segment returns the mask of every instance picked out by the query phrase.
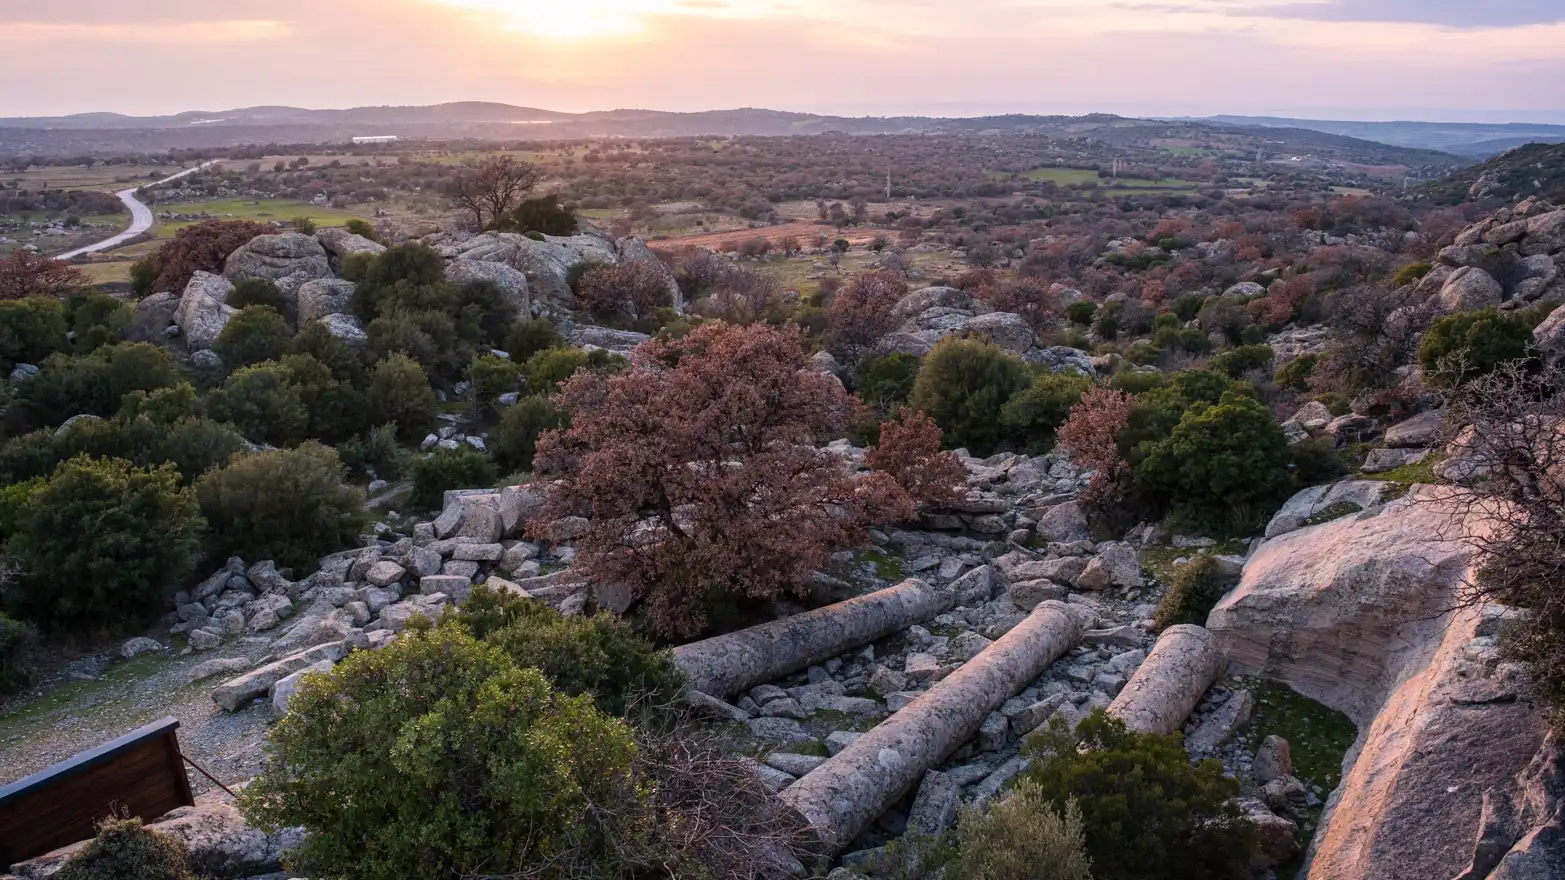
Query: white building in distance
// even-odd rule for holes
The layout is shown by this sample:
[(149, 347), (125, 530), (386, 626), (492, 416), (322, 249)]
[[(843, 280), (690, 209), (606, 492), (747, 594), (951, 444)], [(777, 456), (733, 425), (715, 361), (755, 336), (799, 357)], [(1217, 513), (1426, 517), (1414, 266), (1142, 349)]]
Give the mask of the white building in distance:
[(391, 143), (397, 141), (399, 137), (392, 135), (380, 135), (378, 136), (357, 136), (352, 138), (353, 144), (378, 144)]

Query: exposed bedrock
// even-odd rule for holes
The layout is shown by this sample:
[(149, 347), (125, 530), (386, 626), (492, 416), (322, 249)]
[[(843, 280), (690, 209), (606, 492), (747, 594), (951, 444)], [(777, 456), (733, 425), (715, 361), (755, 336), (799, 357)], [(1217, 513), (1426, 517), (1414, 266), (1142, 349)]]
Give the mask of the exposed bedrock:
[(1207, 623), (1236, 669), (1267, 676), (1351, 717), (1359, 727), (1359, 737), (1345, 761), (1343, 782), (1331, 796), (1311, 851), (1308, 877), (1329, 880), (1418, 880), (1514, 876), (1490, 871), (1514, 847), (1537, 847), (1539, 826), (1528, 821), (1498, 822), (1485, 807), (1522, 800), (1518, 778), (1545, 746), (1542, 713), (1528, 700), (1521, 670), (1497, 656), (1496, 637), (1510, 613), (1495, 606), (1452, 609), (1473, 567), (1473, 556), (1459, 538), (1467, 526), (1439, 488), (1417, 487), (1409, 496), (1387, 505), (1268, 540), (1250, 557), (1240, 583), (1214, 610)]
[(985, 717), (1080, 641), (1083, 631), (1077, 616), (1061, 601), (1047, 601), (1038, 605), (1024, 621), (918, 698), (778, 795), (816, 828), (825, 847), (834, 853), (841, 849), (921, 781), (926, 772), (940, 763), (977, 732)]
[(678, 647), (673, 652), (692, 689), (723, 698), (756, 685), (769, 682), (937, 616), (955, 605), (955, 595), (914, 578), (892, 587), (784, 619)]
[(1107, 710), (1109, 714), (1121, 719), (1130, 730), (1143, 733), (1169, 734), (1179, 729), (1206, 692), (1224, 672), (1227, 661), (1215, 637), (1204, 628), (1192, 625), (1175, 625), (1164, 631), (1146, 659)]

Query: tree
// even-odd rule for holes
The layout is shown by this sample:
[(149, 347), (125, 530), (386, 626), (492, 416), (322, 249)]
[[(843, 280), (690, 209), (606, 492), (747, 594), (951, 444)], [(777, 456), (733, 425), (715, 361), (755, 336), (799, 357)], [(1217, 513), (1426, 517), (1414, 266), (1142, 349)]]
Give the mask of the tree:
[(62, 297), (91, 286), (91, 281), (85, 273), (71, 265), (55, 259), (33, 254), (18, 247), (8, 257), (0, 258), (0, 300), (16, 300), (34, 296)]
[(452, 192), (452, 197), (458, 208), (472, 214), (475, 228), (482, 229), (487, 218), (497, 218), (509, 211), (519, 197), (532, 189), (542, 178), (536, 166), (508, 155), (498, 155), (485, 158), (474, 165), (464, 167), (457, 175)]
[(966, 498), (966, 469), (953, 453), (941, 451), (942, 432), (936, 423), (920, 411), (903, 407), (894, 418), (883, 423), (880, 428), (880, 444), (868, 450), (866, 459), (870, 468), (887, 474), (916, 502), (923, 504), (937, 504)]
[(1034, 455), (1046, 454), (1053, 449), (1058, 432), (1069, 416), (1071, 410), (1092, 386), (1091, 379), (1071, 372), (1054, 373), (1042, 372), (1034, 376), (1031, 385), (1011, 398), (1001, 410), (1002, 423), (1019, 447)]
[(1058, 433), (1059, 444), (1083, 467), (1095, 473), (1084, 499), (1093, 502), (1107, 501), (1122, 495), (1128, 480), (1128, 467), (1119, 449), (1118, 438), (1129, 426), (1134, 404), (1133, 398), (1124, 392), (1096, 386), (1087, 391), (1072, 409)]
[(367, 394), (367, 400), (373, 423), (378, 424), (396, 423), (399, 436), (407, 442), (420, 441), (433, 423), (438, 406), (438, 401), (423, 369), (418, 363), (404, 355), (393, 354), (380, 361), (373, 369)]
[(278, 446), (291, 446), (304, 440), (308, 435), (310, 415), (292, 371), (275, 362), (268, 361), (238, 370), (229, 376), (222, 387), (212, 392), (208, 400), (208, 410), (215, 420), (231, 424), (252, 442)]
[(354, 545), (365, 520), (362, 491), (345, 483), (345, 472), (334, 450), (309, 441), (295, 449), (267, 451), (236, 457), (223, 467), (206, 472), (195, 483), (195, 495), (209, 526), (210, 556), (220, 560), (236, 555), (250, 560), (273, 559), (281, 566), (312, 571), (321, 555)]
[(32, 297), (14, 301), (0, 300), (0, 365), (8, 370), (16, 363), (39, 363), (50, 354), (67, 350), (70, 345), (67, 335), (69, 328), (64, 304), (59, 299), (50, 297)]
[(890, 324), (891, 312), (908, 292), (906, 283), (891, 273), (880, 271), (859, 275), (845, 288), (837, 292), (830, 305), (830, 347), (834, 354), (850, 363), (855, 362), (881, 337), (895, 328)]
[(813, 446), (818, 439), (837, 436), (855, 412), (855, 403), (836, 381), (812, 371), (796, 336), (759, 325), (742, 328), (713, 322), (675, 340), (653, 339), (633, 352), (631, 368), (615, 374), (581, 371), (565, 383), (557, 399), (570, 415), (570, 427), (542, 436), (534, 468), (551, 479), (542, 522), (585, 513), (590, 526), (577, 543), (576, 565), (592, 581), (624, 592), (616, 611), (642, 615), (656, 632), (675, 637), (699, 633), (720, 613), (805, 591), (809, 571), (823, 566), (833, 548), (861, 538), (865, 523), (899, 520), (912, 516), (912, 501), (884, 474), (855, 479), (837, 456)]
[(526, 396), (514, 405), (506, 408), (501, 416), (495, 443), (495, 454), (500, 464), (514, 473), (531, 471), (539, 439), (547, 432), (564, 427), (567, 422), (565, 413), (548, 396)]
[(134, 282), (132, 291), (140, 298), (159, 292), (182, 293), (196, 271), (220, 273), (228, 256), (255, 237), (273, 232), (270, 227), (256, 222), (208, 220), (180, 229), (170, 241), (135, 265), (132, 270)]
[(1030, 784), (1057, 811), (1068, 813), (1073, 802), (1079, 808), (1093, 877), (1097, 880), (1247, 880), (1252, 876), (1251, 859), (1258, 843), (1255, 829), (1232, 801), (1239, 793), (1239, 782), (1224, 776), (1221, 762), (1210, 759), (1193, 766), (1179, 736), (1135, 733), (1101, 710), (1096, 710), (1073, 730), (1056, 717), (1045, 732), (1034, 736), (1033, 763), (1018, 784)]
[(411, 469), (413, 488), (409, 501), (416, 508), (424, 510), (439, 510), (443, 505), (444, 492), (455, 489), (493, 488), (499, 478), (494, 463), (488, 456), (466, 445), (453, 449), (440, 448), (414, 462)]
[(595, 710), (589, 698), (556, 694), (538, 670), (519, 668), (500, 648), (479, 642), (459, 625), (409, 631), (380, 650), (351, 654), (329, 675), (308, 675), (269, 735), (272, 760), (241, 796), (243, 813), (264, 827), (302, 826), (307, 833), (293, 857), (293, 870), (351, 880), (403, 880), (411, 872), (428, 877), (525, 876), (620, 876), (620, 854), (635, 846), (635, 823), (615, 824), (615, 817), (640, 819), (642, 794), (632, 780), (635, 743), (628, 726)]
[(488, 229), (499, 232), (530, 233), (557, 236), (568, 236), (578, 232), (578, 221), (574, 213), (560, 206), (556, 195), (551, 195), (522, 200), (510, 213), (492, 220)]
[(546, 318), (522, 319), (515, 322), (505, 338), (505, 350), (513, 361), (519, 364), (525, 364), (535, 353), (562, 345), (563, 341), (552, 322)]
[(672, 307), (673, 298), (665, 270), (644, 262), (623, 262), (618, 264), (597, 266), (584, 273), (576, 289), (576, 295), (580, 304), (597, 319), (610, 322), (627, 321), (634, 325), (646, 323), (657, 310)]
[(1030, 384), (1030, 373), (1025, 363), (1005, 350), (988, 343), (951, 337), (941, 341), (926, 357), (920, 369), (910, 404), (931, 416), (944, 432), (947, 444), (963, 447), (980, 456), (992, 455), (1007, 439), (1001, 416), (1005, 404)]
[(1060, 296), (1046, 279), (1029, 277), (1001, 280), (980, 286), (972, 291), (973, 296), (1000, 311), (1018, 314), (1038, 333), (1052, 329), (1061, 312)]
[(190, 491), (179, 486), (179, 473), (170, 466), (142, 470), (123, 460), (78, 457), (64, 463), (28, 498), (27, 514), (6, 546), (22, 562), (22, 576), (12, 599), (23, 616), (47, 628), (81, 632), (94, 629), (120, 630), (145, 623), (161, 613), (175, 586), (191, 569), (203, 524)]
[(268, 305), (254, 305), (243, 308), (232, 316), (211, 348), (222, 358), (225, 369), (234, 370), (262, 362), (279, 360), (289, 349), (289, 332), (287, 323), (280, 311)]
[(904, 353), (895, 353), (881, 357), (867, 358), (860, 362), (855, 372), (855, 385), (859, 398), (878, 416), (883, 418), (889, 415), (895, 407), (905, 402), (913, 393), (920, 365), (918, 357)]

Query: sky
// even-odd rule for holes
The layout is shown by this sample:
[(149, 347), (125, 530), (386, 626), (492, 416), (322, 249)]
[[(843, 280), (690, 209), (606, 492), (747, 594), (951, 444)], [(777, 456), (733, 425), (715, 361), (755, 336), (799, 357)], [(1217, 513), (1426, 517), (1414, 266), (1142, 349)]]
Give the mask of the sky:
[(625, 108), (694, 110), (753, 107), (851, 115), (1116, 112), (1126, 115), (1261, 114), (1343, 119), (1565, 122), (1565, 0), (543, 0), (0, 0), (0, 117), (107, 111), (146, 115), (267, 105), (320, 108), (481, 100), (567, 111)]

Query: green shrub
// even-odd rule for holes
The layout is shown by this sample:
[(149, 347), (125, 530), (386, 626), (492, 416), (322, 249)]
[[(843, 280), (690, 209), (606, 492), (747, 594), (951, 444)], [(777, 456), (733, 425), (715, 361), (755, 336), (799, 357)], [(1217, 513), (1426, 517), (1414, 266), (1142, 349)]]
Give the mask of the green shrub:
[(1205, 302), (1205, 298), (1197, 294), (1184, 294), (1174, 299), (1171, 305), (1172, 310), (1181, 323), (1188, 323), (1196, 318)]
[(1518, 315), (1489, 309), (1450, 315), (1436, 319), (1425, 333), (1418, 351), (1418, 359), (1430, 384), (1445, 387), (1490, 373), (1502, 363), (1530, 358), (1529, 350), (1533, 340), (1532, 329), (1524, 318)]
[(1433, 268), (1432, 264), (1427, 262), (1416, 262), (1403, 267), (1393, 276), (1392, 285), (1398, 287), (1416, 283), (1424, 278)]
[(1047, 454), (1054, 447), (1056, 431), (1065, 423), (1070, 411), (1092, 385), (1091, 379), (1072, 373), (1045, 373), (1034, 375), (1031, 385), (1007, 402), (1001, 412), (1001, 419), (1008, 432), (1015, 438), (1019, 448), (1031, 455)]
[(1212, 359), (1211, 368), (1236, 380), (1253, 371), (1262, 371), (1269, 370), (1275, 355), (1270, 346), (1263, 344), (1248, 344), (1217, 355)]
[(33, 637), (32, 629), (25, 624), (0, 613), (0, 698), (20, 692), (33, 682), (33, 672), (24, 664), (21, 654)]
[(400, 438), (407, 442), (419, 442), (433, 424), (439, 403), (422, 367), (411, 358), (394, 353), (378, 363), (373, 369), (366, 397), (371, 419), (376, 424), (395, 424)]
[(272, 309), (279, 314), (287, 315), (289, 311), (288, 302), (281, 292), (272, 281), (262, 278), (245, 278), (234, 283), (234, 288), (229, 294), (225, 302), (229, 306), (241, 310), (257, 306), (264, 306)]
[(951, 447), (965, 447), (978, 457), (992, 454), (1006, 438), (1000, 411), (1012, 397), (1029, 386), (1032, 377), (1025, 363), (997, 346), (977, 341), (949, 338), (935, 346), (921, 365), (910, 404), (933, 418), (943, 431), (945, 443)]
[(167, 425), (184, 418), (201, 414), (201, 402), (194, 387), (188, 381), (175, 385), (150, 391), (133, 391), (122, 399), (118, 417), (124, 419), (142, 416), (157, 424)]
[(457, 617), (477, 638), (498, 646), (520, 666), (539, 669), (554, 688), (564, 694), (591, 698), (601, 712), (620, 718), (633, 709), (668, 708), (682, 692), (685, 676), (669, 652), (656, 650), (649, 642), (637, 635), (630, 624), (610, 614), (564, 617), (540, 601), (520, 598), (503, 591), (477, 586)]
[(356, 476), (368, 477), (372, 472), (375, 477), (388, 480), (398, 479), (402, 474), (405, 463), (405, 453), (398, 443), (396, 426), (392, 424), (378, 426), (359, 436), (351, 438), (338, 445), (338, 451), (345, 465)]
[(162, 462), (155, 458), (154, 451), (163, 434), (163, 427), (141, 417), (128, 419), (90, 419), (79, 421), (57, 435), (55, 439), (57, 455), (62, 461), (82, 454), (95, 458), (113, 458), (126, 460), (139, 468)]
[(335, 336), (322, 324), (312, 323), (299, 331), (291, 340), (290, 353), (309, 355), (329, 368), (334, 378), (356, 388), (364, 388), (368, 381), (368, 375), (361, 357), (341, 339)]
[(245, 815), (263, 827), (303, 827), (306, 837), (289, 859), (290, 871), (349, 880), (405, 880), (411, 872), (423, 877), (529, 876), (621, 877), (617, 854), (634, 845), (635, 827), (616, 827), (612, 817), (635, 816), (643, 795), (631, 778), (635, 745), (627, 725), (598, 713), (587, 698), (555, 694), (538, 670), (518, 668), (498, 647), (482, 644), (457, 625), (410, 631), (380, 650), (353, 653), (329, 675), (308, 675), (292, 698), (289, 713), (269, 731), (271, 761), (240, 797)]
[(1210, 759), (1193, 766), (1179, 736), (1128, 732), (1122, 722), (1097, 709), (1072, 732), (1061, 718), (1053, 719), (1047, 731), (1032, 738), (1033, 762), (1021, 781), (1036, 785), (1041, 798), (1058, 811), (1066, 811), (1073, 800), (1080, 810), (1093, 877), (1102, 880), (1245, 880), (1252, 876), (1250, 864), (1257, 845), (1256, 831), (1231, 801), (1239, 794), (1239, 782), (1224, 776), (1221, 763)]
[(355, 545), (365, 519), (362, 491), (344, 483), (345, 472), (334, 450), (309, 441), (292, 450), (273, 450), (238, 456), (222, 467), (207, 472), (196, 481), (194, 492), (209, 526), (209, 553), (215, 560), (235, 556), (251, 560), (275, 559), (279, 566), (313, 571), (321, 555)]
[(0, 446), (0, 483), (16, 483), (34, 478), (45, 477), (52, 473), (59, 462), (59, 457), (54, 439), (54, 429), (42, 429), (15, 437)]
[(1086, 831), (1080, 808), (1068, 797), (1062, 810), (1054, 807), (1036, 782), (1023, 779), (987, 812), (969, 806), (962, 811), (957, 831), (957, 853), (947, 875), (968, 880), (1092, 880), (1091, 861), (1086, 852)]
[(191, 417), (180, 420), (169, 426), (156, 444), (154, 455), (157, 460), (165, 461), (176, 467), (185, 481), (190, 484), (210, 469), (223, 465), (246, 447), (244, 438), (228, 426), (203, 418)]
[(259, 305), (244, 308), (232, 316), (213, 345), (213, 351), (222, 357), (225, 368), (231, 371), (262, 362), (280, 360), (289, 348), (289, 331), (287, 323), (281, 312), (269, 306)]
[(366, 278), (373, 263), (376, 255), (368, 252), (360, 252), (347, 255), (342, 258), (340, 274), (343, 279), (358, 284)]
[(358, 218), (354, 218), (347, 221), (344, 228), (350, 234), (357, 235), (377, 243), (382, 243), (374, 227), (368, 221)]
[(1301, 489), (1330, 482), (1349, 473), (1349, 467), (1337, 453), (1332, 439), (1328, 437), (1305, 439), (1289, 446), (1292, 462), (1294, 488)]
[(860, 362), (855, 372), (855, 386), (860, 399), (882, 417), (889, 415), (893, 407), (907, 401), (913, 392), (921, 362), (915, 355), (897, 353), (880, 357), (866, 358)]
[(472, 355), (472, 347), (464, 344), (458, 336), (456, 323), (450, 315), (437, 311), (409, 311), (395, 310), (372, 321), (365, 327), (368, 340), (366, 348), (374, 360), (380, 360), (392, 355), (404, 355), (415, 361), (436, 381), (449, 382), (455, 379)]
[(536, 233), (542, 235), (565, 236), (576, 234), (579, 224), (574, 213), (560, 206), (556, 195), (525, 199), (512, 211), (492, 221), (487, 228), (494, 231), (524, 233)]
[(557, 348), (536, 352), (523, 366), (527, 393), (533, 395), (551, 395), (556, 391), (559, 383), (565, 381), (578, 370), (589, 366), (589, 354), (581, 349), (567, 348)]
[[(363, 320), (370, 321), (394, 309), (413, 311), (426, 310), (451, 310), (455, 303), (455, 288), (445, 281), (445, 261), (436, 251), (418, 242), (408, 242), (388, 249), (364, 260), (361, 276), (358, 265), (354, 267), (356, 286), (354, 293), (354, 311)], [(344, 263), (344, 278), (348, 277), (348, 266)]]
[(208, 399), (208, 409), (213, 419), (231, 424), (252, 442), (276, 446), (293, 446), (308, 437), (310, 415), (291, 370), (273, 361), (245, 367), (230, 375), (222, 387), (212, 392)]
[(30, 498), (28, 513), (6, 545), (22, 564), (19, 588), (13, 591), (15, 606), (22, 616), (48, 629), (80, 631), (102, 628), (120, 630), (145, 624), (160, 614), (175, 585), (191, 570), (203, 525), (191, 492), (180, 487), (178, 473), (170, 466), (142, 470), (123, 460), (97, 460), (79, 457), (64, 463)]
[(57, 354), (46, 359), (37, 375), (16, 390), (18, 398), (25, 401), (50, 424), (57, 424), (73, 414), (88, 414), (106, 417), (116, 413), (126, 395), (134, 391), (150, 391), (179, 384), (183, 380), (175, 364), (164, 349), (148, 343), (121, 343), (100, 348), (88, 355), (76, 356)]
[(133, 321), (133, 313), (125, 302), (116, 297), (104, 294), (95, 294), (77, 298), (70, 309), (71, 330), (74, 334), (73, 347), (77, 353), (89, 353), (99, 348), (124, 341)]
[(1351, 400), (1345, 395), (1339, 392), (1326, 392), (1316, 396), (1315, 400), (1325, 406), (1330, 414), (1336, 418), (1347, 414), (1351, 411)]
[(96, 837), (83, 848), (71, 856), (54, 876), (58, 880), (197, 880), (185, 844), (177, 838), (142, 826), (140, 818), (110, 818), (99, 823)]
[(63, 304), (58, 298), (30, 297), (25, 299), (0, 302), (0, 367), (8, 372), (17, 363), (40, 364), (48, 355), (69, 350), (67, 315)]
[(368, 404), (365, 395), (346, 382), (338, 380), (328, 366), (309, 354), (292, 354), (283, 358), (281, 364), (291, 375), (308, 414), (308, 436), (329, 444), (339, 443), (356, 434), (368, 418)]
[(531, 472), (537, 441), (547, 431), (563, 428), (568, 424), (568, 415), (547, 397), (532, 396), (522, 398), (517, 404), (506, 408), (501, 415), (495, 443), (495, 455), (501, 466), (512, 472)]
[(1319, 355), (1312, 353), (1307, 353), (1290, 361), (1277, 370), (1274, 377), (1277, 384), (1284, 388), (1302, 392), (1309, 389), (1308, 381), (1312, 375), (1319, 361)]
[(316, 233), (316, 225), (312, 219), (308, 217), (298, 217), (291, 221), (294, 231), (300, 234), (312, 236)]
[(519, 364), (524, 364), (536, 353), (564, 344), (554, 324), (546, 318), (520, 320), (514, 323), (505, 340), (505, 350), (513, 361)]
[(455, 450), (439, 449), (416, 460), (410, 469), (413, 491), (410, 502), (417, 510), (433, 510), (442, 508), (444, 493), (449, 490), (493, 487), (498, 479), (498, 473), (494, 463), (488, 456), (464, 445)]
[(1174, 514), (1192, 527), (1224, 533), (1243, 532), (1262, 524), (1288, 494), (1292, 485), (1288, 470), (1289, 450), (1281, 429), (1264, 406), (1251, 399), (1230, 392), (1216, 405), (1197, 405), (1188, 411), (1167, 438), (1153, 443), (1142, 460), (1134, 468), (1134, 481), (1140, 492), (1167, 499)]
[(468, 368), (468, 379), (472, 383), (475, 399), (483, 403), (490, 403), (502, 394), (517, 391), (522, 378), (522, 368), (511, 360), (488, 354), (484, 354), (474, 358)]
[(1206, 625), (1208, 615), (1225, 594), (1235, 585), (1236, 579), (1225, 572), (1222, 565), (1210, 554), (1203, 553), (1175, 570), (1168, 590), (1160, 602), (1154, 618), (1158, 631), (1180, 624)]

